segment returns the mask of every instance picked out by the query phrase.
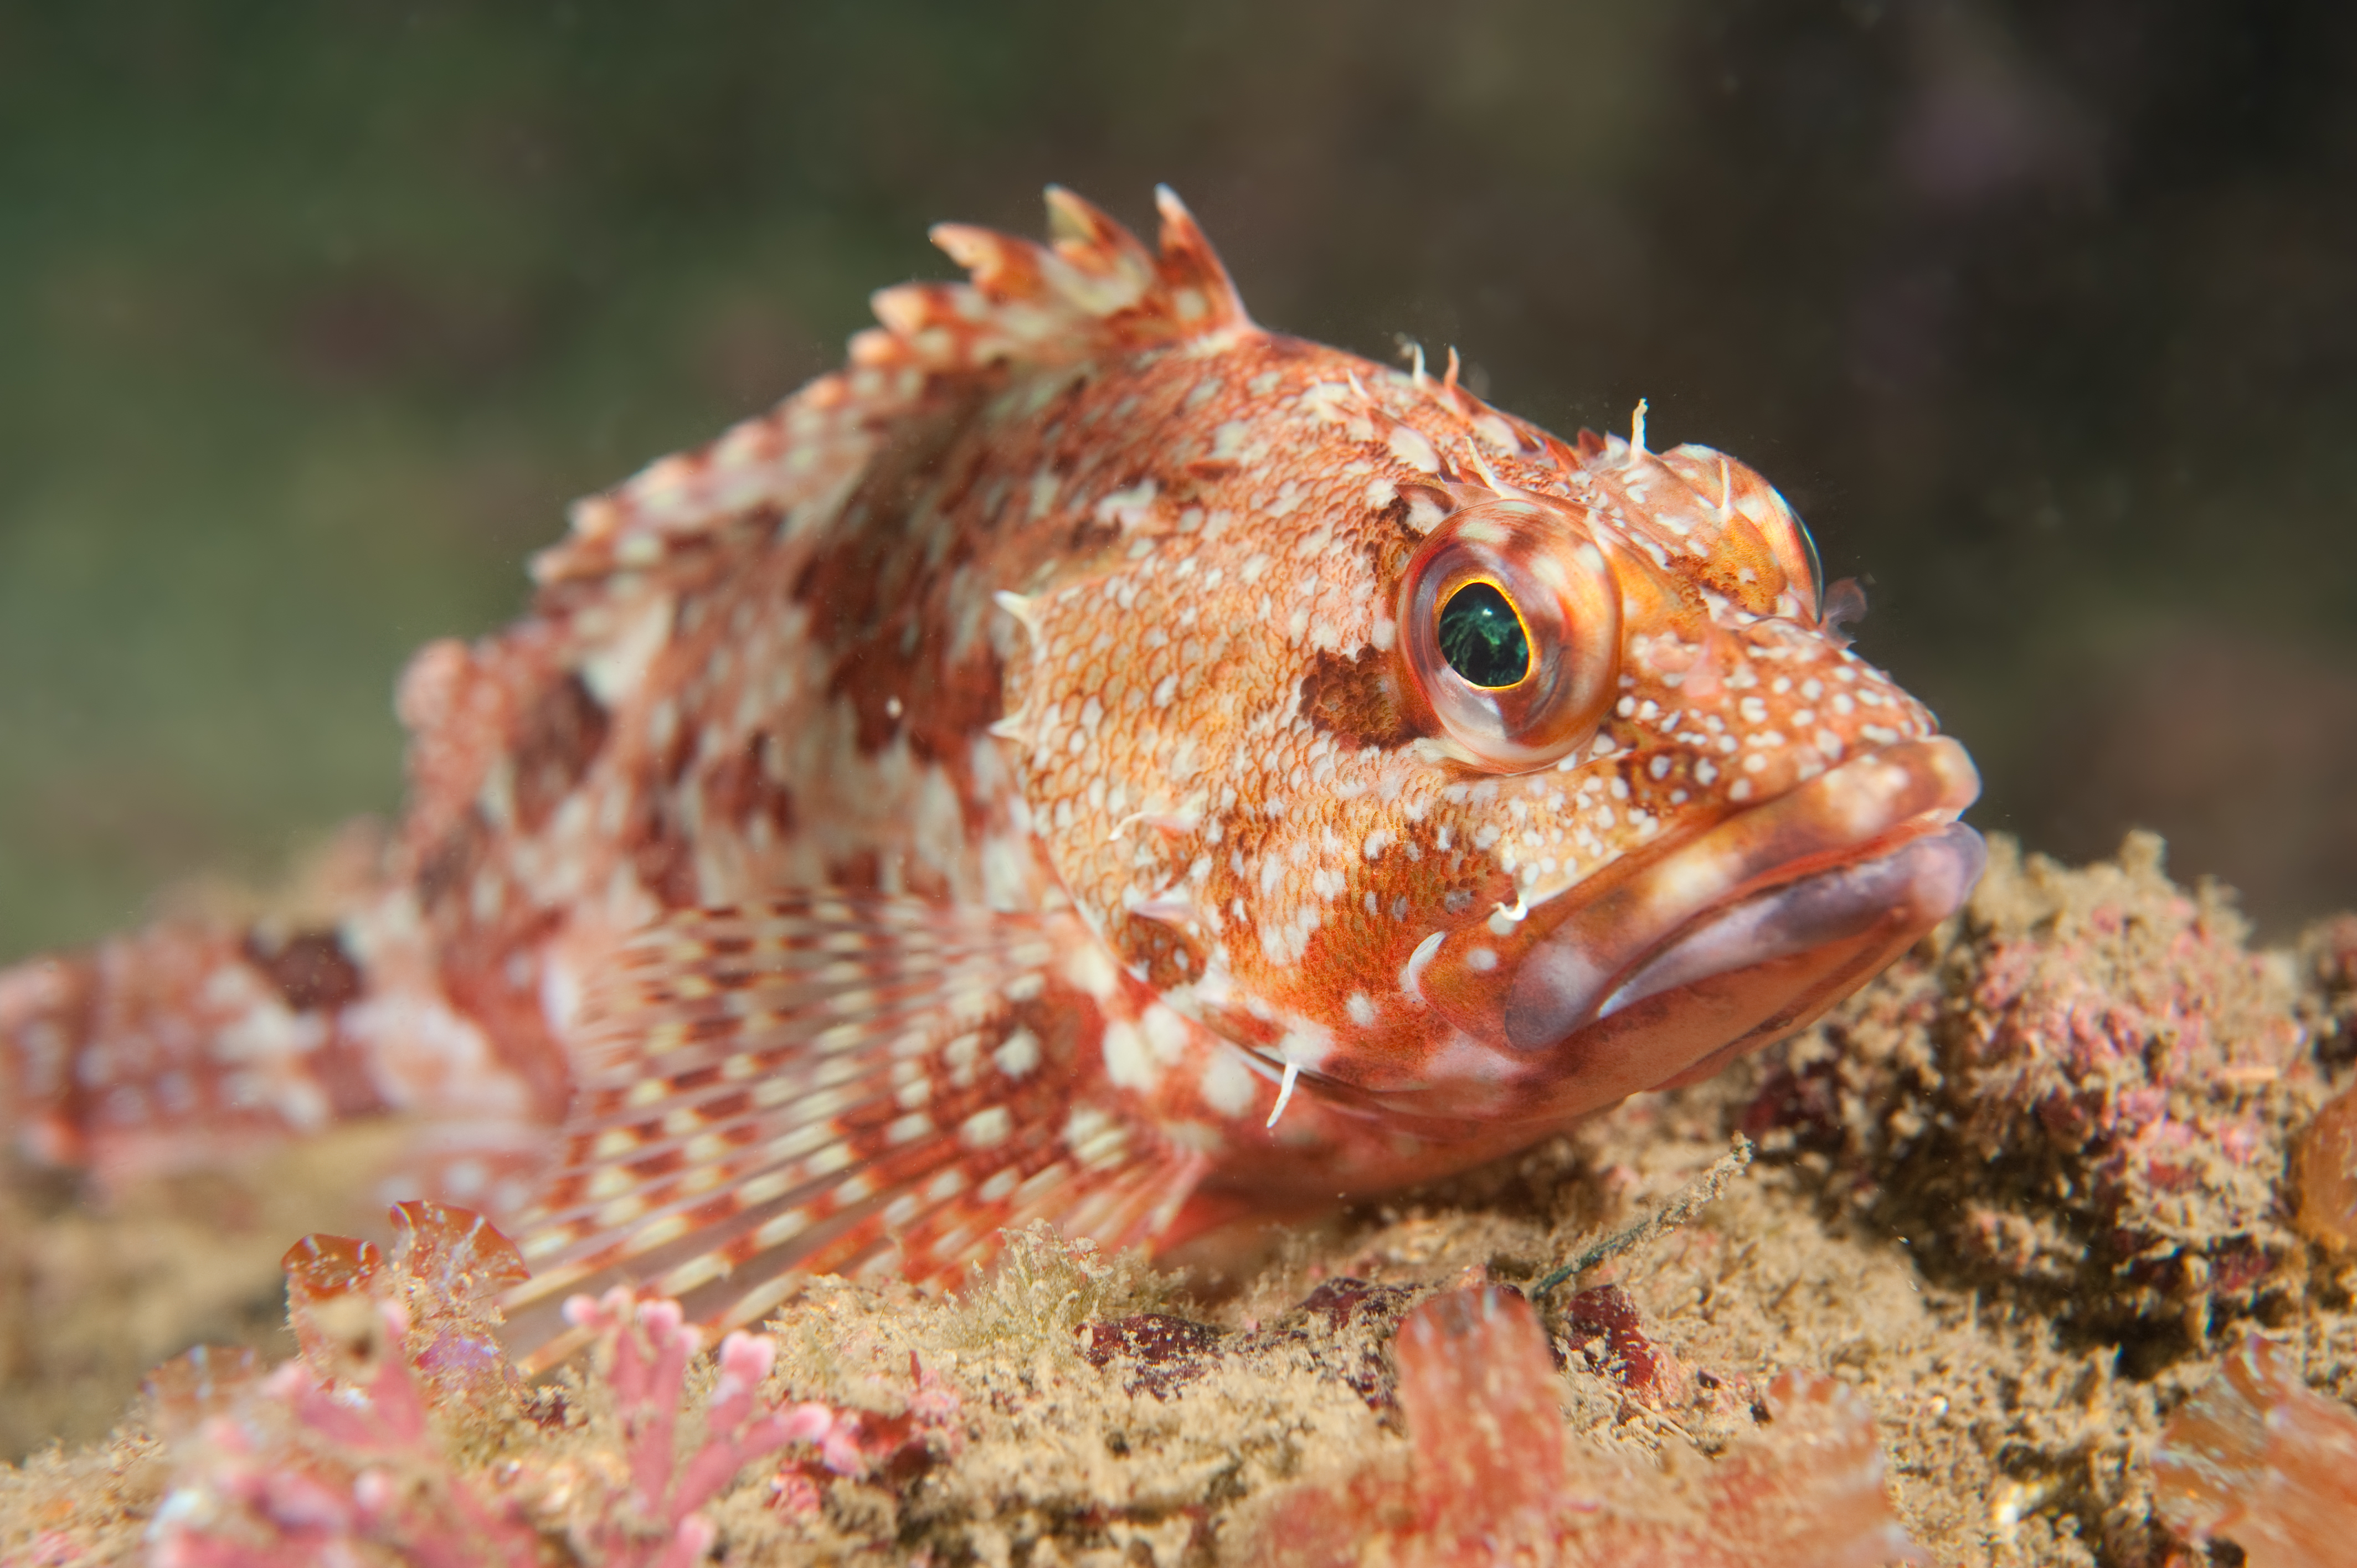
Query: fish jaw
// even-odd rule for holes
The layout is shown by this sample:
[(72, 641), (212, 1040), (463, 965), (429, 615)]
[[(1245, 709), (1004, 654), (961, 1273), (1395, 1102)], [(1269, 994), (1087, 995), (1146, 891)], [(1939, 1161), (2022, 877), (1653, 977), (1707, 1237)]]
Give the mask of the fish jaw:
[[(1403, 1110), (1554, 1123), (1613, 1103), (1631, 1093), (1700, 1079), (1733, 1058), (1801, 1028), (1964, 904), (1986, 858), (1979, 835), (1955, 820), (1978, 794), (1978, 778), (1964, 749), (1948, 737), (1903, 742), (1836, 767), (1792, 790), (1521, 911), (1505, 909), (1443, 939), (1419, 978), (1421, 992), (1458, 1033), (1459, 1069), (1449, 1079), (1388, 1090), (1381, 1098)], [(1480, 1071), (1462, 1071), (1467, 1050), (1486, 1058)]]

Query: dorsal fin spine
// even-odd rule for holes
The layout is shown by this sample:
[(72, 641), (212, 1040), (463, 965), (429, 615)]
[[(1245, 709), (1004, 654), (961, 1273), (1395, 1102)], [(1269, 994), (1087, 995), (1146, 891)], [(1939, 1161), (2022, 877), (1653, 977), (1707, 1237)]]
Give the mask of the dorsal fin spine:
[(965, 224), (937, 224), (931, 238), (970, 274), (966, 282), (915, 282), (877, 291), (871, 302), (880, 325), (851, 338), (845, 369), (822, 376), (769, 412), (740, 423), (706, 446), (658, 459), (622, 484), (573, 504), (569, 537), (533, 558), (533, 575), (544, 585), (656, 563), (671, 540), (712, 532), (767, 505), (782, 513), (835, 492), (846, 475), (861, 470), (884, 429), (921, 404), (931, 376), (974, 371), (1006, 360), (1060, 364), (1103, 352), (1207, 337), (1252, 326), (1227, 273), (1188, 209), (1167, 187), (1157, 188), (1159, 252), (1149, 252), (1126, 228), (1071, 192), (1051, 186), (1047, 193), (1051, 242), (1041, 243)]

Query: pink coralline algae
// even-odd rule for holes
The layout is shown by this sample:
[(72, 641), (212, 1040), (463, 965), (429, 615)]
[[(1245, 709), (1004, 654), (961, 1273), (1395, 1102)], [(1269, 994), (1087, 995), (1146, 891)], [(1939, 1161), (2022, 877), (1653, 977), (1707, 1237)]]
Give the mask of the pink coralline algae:
[(1890, 1511), (1872, 1414), (1859, 1394), (1834, 1380), (1798, 1371), (1781, 1374), (1765, 1390), (1763, 1429), (1718, 1457), (1658, 1470), (1574, 1444), (1566, 1432), (1547, 1337), (1528, 1304), (1512, 1292), (1491, 1285), (1437, 1295), (1406, 1316), (1394, 1343), (1409, 1446), (1331, 1482), (1304, 1481), (1281, 1497), (1232, 1560), (1290, 1568), (1333, 1568), (1377, 1562), (1394, 1568), (1514, 1563), (1544, 1568), (1878, 1568), (1890, 1563), (1930, 1563)]
[(2248, 1568), (2320, 1568), (2357, 1562), (2357, 1411), (2307, 1388), (2282, 1346), (2252, 1335), (2167, 1424), (2153, 1464), (2158, 1512), (2164, 1521), (2199, 1544), (2222, 1539), (2240, 1548)]
[(397, 1208), (392, 1255), (349, 1237), (308, 1236), (288, 1253), (290, 1314), (302, 1354), (266, 1376), (250, 1358), (198, 1351), (160, 1369), (148, 1387), (160, 1428), (174, 1440), (176, 1477), (149, 1531), (155, 1568), (280, 1568), (366, 1561), (368, 1546), (424, 1568), (538, 1564), (549, 1540), (561, 1540), (576, 1562), (610, 1568), (685, 1568), (707, 1556), (716, 1531), (700, 1510), (751, 1464), (798, 1443), (814, 1447), (818, 1464), (838, 1474), (865, 1474), (877, 1457), (863, 1447), (861, 1418), (815, 1402), (782, 1407), (761, 1397), (777, 1349), (765, 1337), (734, 1332), (719, 1344), (707, 1392), (688, 1392), (703, 1338), (674, 1302), (616, 1290), (567, 1303), (567, 1316), (593, 1337), (596, 1373), (573, 1397), (610, 1405), (619, 1456), (547, 1443), (502, 1444), (502, 1428), (577, 1427), (583, 1418), (556, 1390), (526, 1396), (493, 1338), (495, 1292), (524, 1276), (522, 1262), (505, 1238), (470, 1212), (418, 1202)]
[(2283, 1120), (2303, 1120), (2321, 1090), (2310, 1042), (2294, 1014), (2293, 979), (2278, 961), (2244, 947), (2244, 924), (2220, 895), (2178, 889), (2161, 874), (2159, 841), (2135, 833), (2115, 863), (2072, 873), (2002, 843), (1936, 975), (1946, 993), (1932, 1020), (1937, 1058), (1899, 1069), (1898, 1114), (1874, 1118), (1893, 1132), (1883, 1180), (1976, 1265), (2061, 1293), (2072, 1316), (2109, 1319), (2176, 1316), (2190, 1302), (2250, 1293), (2301, 1249), (2282, 1219)]

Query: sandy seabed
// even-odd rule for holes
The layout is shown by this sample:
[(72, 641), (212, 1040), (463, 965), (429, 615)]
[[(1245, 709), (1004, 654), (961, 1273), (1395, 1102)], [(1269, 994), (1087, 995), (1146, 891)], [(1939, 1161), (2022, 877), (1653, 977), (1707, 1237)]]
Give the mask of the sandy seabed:
[[(1873, 1409), (1898, 1518), (1942, 1564), (2239, 1563), (2233, 1547), (2186, 1552), (2155, 1517), (2151, 1455), (2163, 1423), (2253, 1330), (2283, 1341), (2312, 1389), (2357, 1401), (2357, 1216), (2322, 1212), (2298, 1141), (2357, 1058), (2357, 917), (2321, 922), (2287, 950), (2253, 950), (2227, 895), (2169, 883), (2157, 840), (2132, 836), (2116, 861), (2070, 870), (1999, 844), (1973, 906), (1816, 1027), (1691, 1090), (1644, 1096), (1476, 1176), (1267, 1237), (1251, 1268), (1172, 1273), (1030, 1236), (998, 1276), (953, 1294), (813, 1281), (772, 1326), (779, 1396), (865, 1412), (878, 1431), (931, 1398), (931, 1435), (864, 1476), (753, 1464), (705, 1510), (727, 1563), (1205, 1563), (1239, 1561), (1277, 1493), (1402, 1444), (1387, 1357), (1400, 1313), (1429, 1293), (1480, 1277), (1526, 1289), (1585, 1249), (1655, 1214), (1746, 1138), (1757, 1155), (1696, 1214), (1535, 1299), (1562, 1367), (1558, 1397), (1574, 1444), (1672, 1469), (1713, 1464), (1760, 1420), (1758, 1392), (1780, 1369), (1813, 1369), (1852, 1386)], [(252, 1169), (118, 1195), (96, 1208), (58, 1177), (23, 1171), (0, 1187), (0, 1454), (30, 1456), (0, 1471), (0, 1563), (134, 1562), (185, 1454), (141, 1374), (197, 1341), (248, 1345), (274, 1362), (292, 1355), (278, 1257), (302, 1230), (365, 1228), (350, 1172), (374, 1168), (401, 1130), (377, 1126), (276, 1153)], [(614, 1464), (597, 1377), (571, 1373), (504, 1406), (441, 1416), (457, 1466), (545, 1462), (591, 1477)]]

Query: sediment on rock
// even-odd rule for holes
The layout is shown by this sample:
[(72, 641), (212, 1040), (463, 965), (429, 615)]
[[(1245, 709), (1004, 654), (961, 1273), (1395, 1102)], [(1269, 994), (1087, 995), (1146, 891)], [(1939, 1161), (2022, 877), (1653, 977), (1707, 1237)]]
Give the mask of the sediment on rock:
[[(1562, 1262), (1658, 1211), (1746, 1134), (1760, 1151), (1749, 1169), (1684, 1222), (1531, 1300), (1566, 1445), (1591, 1461), (1704, 1480), (1754, 1453), (1780, 1376), (1819, 1379), (1868, 1412), (1892, 1510), (1938, 1563), (2157, 1565), (2190, 1548), (2171, 1523), (2257, 1549), (2265, 1520), (2168, 1513), (2152, 1466), (2165, 1430), (2262, 1335), (2281, 1397), (2345, 1412), (2357, 1391), (2357, 1261), (2338, 1243), (2327, 1102), (2352, 1080), (2351, 923), (2327, 923), (2286, 952), (2253, 952), (2226, 897), (2168, 883), (2153, 843), (2133, 839), (2118, 861), (2074, 871), (2002, 849), (1970, 909), (1813, 1030), (1690, 1090), (1641, 1097), (1499, 1167), (1283, 1234), (1249, 1278), (1183, 1278), (1032, 1234), (996, 1275), (954, 1294), (812, 1281), (769, 1327), (759, 1414), (823, 1407), (830, 1423), (762, 1454), (693, 1509), (731, 1562), (1211, 1563), (1244, 1550), (1286, 1488), (1405, 1466), (1415, 1437), (1397, 1389), (1400, 1324), (1467, 1280), (1529, 1292)], [(156, 1511), (194, 1475), (186, 1433), (100, 1359), (48, 1384), (34, 1348), (63, 1341), (171, 1350), (175, 1305), (190, 1332), (220, 1333), (219, 1301), (271, 1298), (279, 1237), (253, 1279), (190, 1286), (242, 1266), (226, 1247), (202, 1257), (203, 1215), (128, 1200), (107, 1211), (18, 1187), (0, 1252), (0, 1344), (16, 1346), (0, 1405), (80, 1422), (82, 1443), (0, 1472), (0, 1559), (141, 1562)], [(609, 1376), (590, 1365), (537, 1391), (458, 1380), (468, 1402), (427, 1394), (436, 1454), (497, 1517), (598, 1562), (586, 1509), (631, 1467)], [(708, 1362), (683, 1384), (683, 1455), (722, 1369)], [(259, 1371), (296, 1352), (274, 1321), (253, 1330)], [(268, 1212), (221, 1185), (224, 1235)]]

